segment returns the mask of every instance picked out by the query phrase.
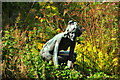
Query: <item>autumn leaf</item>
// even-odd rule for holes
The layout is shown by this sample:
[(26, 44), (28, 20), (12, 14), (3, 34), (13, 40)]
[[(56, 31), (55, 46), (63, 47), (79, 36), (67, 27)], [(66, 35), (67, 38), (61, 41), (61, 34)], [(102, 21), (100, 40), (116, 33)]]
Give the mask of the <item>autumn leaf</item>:
[(68, 9), (64, 9), (64, 13), (63, 16), (65, 16), (65, 15), (68, 11)]
[(61, 30), (59, 29), (57, 29), (58, 34)]

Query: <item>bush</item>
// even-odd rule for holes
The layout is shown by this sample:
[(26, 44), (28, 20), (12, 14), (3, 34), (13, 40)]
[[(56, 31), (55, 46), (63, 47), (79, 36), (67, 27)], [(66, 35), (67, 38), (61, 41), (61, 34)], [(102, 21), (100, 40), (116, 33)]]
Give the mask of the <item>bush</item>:
[[(87, 79), (97, 78), (100, 79), (108, 79), (112, 78), (117, 79), (120, 72), (118, 71), (119, 65), (118, 61), (119, 61), (118, 53), (119, 45), (119, 40), (118, 35), (119, 37), (118, 18), (118, 3), (113, 2), (103, 3), (98, 2), (92, 3), (82, 3), (84, 2), (76, 3), (75, 2), (69, 3), (70, 2), (62, 3), (52, 3), (54, 2), (46, 3), (41, 2), (39, 3), (27, 3), (27, 5), (33, 4), (31, 5), (33, 5), (31, 9), (29, 7), (29, 15), (26, 17), (24, 12), (21, 13), (22, 9), (20, 9), (20, 11), (14, 23), (14, 25), (13, 26), (10, 20), (10, 25), (4, 25), (2, 36), (2, 63), (3, 67), (2, 68), (3, 78), (21, 79), (24, 78), (45, 79), (49, 78), (54, 79), (80, 79), (78, 78)], [(66, 69), (64, 64), (60, 65), (60, 70), (56, 70), (54, 66), (50, 63), (44, 62), (39, 55), (41, 49), (46, 42), (57, 34), (64, 31), (67, 26), (67, 22), (71, 19), (77, 22), (78, 23), (80, 27), (85, 29), (80, 37), (77, 38), (77, 42), (76, 45), (75, 50), (77, 54), (77, 60), (74, 64), (74, 67), (71, 69)], [(10, 4), (13, 8), (13, 4), (18, 4), (15, 6), (19, 6), (23, 4), (17, 3), (10, 3), (9, 6)], [(21, 8), (25, 8), (25, 4), (22, 5)], [(4, 9), (4, 15), (8, 13)], [(7, 20), (4, 20), (4, 24), (5, 22)], [(59, 4), (60, 6), (57, 5)]]

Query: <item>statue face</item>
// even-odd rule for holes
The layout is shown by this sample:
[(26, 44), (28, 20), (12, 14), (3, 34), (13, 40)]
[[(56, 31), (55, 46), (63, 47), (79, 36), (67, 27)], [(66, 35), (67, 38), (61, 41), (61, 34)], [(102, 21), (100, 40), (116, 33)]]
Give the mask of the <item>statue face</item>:
[(65, 33), (67, 34), (68, 38), (70, 38), (72, 41), (76, 38), (74, 37), (79, 37), (82, 33), (82, 31), (79, 27), (77, 23), (72, 21), (71, 19), (68, 23), (68, 27), (66, 29)]

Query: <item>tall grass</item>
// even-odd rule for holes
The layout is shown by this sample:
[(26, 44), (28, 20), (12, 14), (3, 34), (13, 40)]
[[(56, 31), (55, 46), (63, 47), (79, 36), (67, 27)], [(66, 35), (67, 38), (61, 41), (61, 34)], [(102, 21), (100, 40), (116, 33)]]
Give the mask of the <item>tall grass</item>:
[[(90, 78), (99, 77), (99, 73), (99, 71), (102, 76), (100, 76), (101, 79), (102, 77), (106, 78), (105, 75), (110, 75), (106, 77), (108, 78), (112, 77), (114, 78), (118, 78), (118, 76), (117, 76), (120, 72), (118, 72), (118, 68), (119, 66), (118, 62), (119, 58), (119, 40), (118, 13), (118, 3), (85, 3), (81, 2), (79, 3), (60, 3), (62, 4), (67, 8), (63, 10), (63, 15), (59, 13), (58, 9), (60, 8), (54, 6), (54, 3), (39, 3), (42, 7), (39, 12), (44, 15), (42, 16), (44, 17), (35, 15), (34, 21), (36, 22), (32, 28), (28, 27), (31, 25), (26, 26), (26, 29), (21, 29), (19, 24), (21, 21), (21, 14), (19, 13), (17, 19), (16, 17), (15, 25), (11, 26), (8, 24), (3, 32), (2, 43), (2, 52), (3, 50), (2, 57), (2, 63), (3, 67), (2, 68), (3, 78), (7, 78), (10, 77), (15, 79), (28, 78), (33, 78), (40, 79), (38, 78), (46, 79), (50, 77), (55, 80), (56, 78), (59, 79), (68, 79), (66, 78), (75, 79), (87, 77), (88, 74)], [(67, 22), (71, 19), (77, 22), (78, 22), (79, 26), (86, 29), (85, 30), (80, 37), (76, 39), (79, 40), (76, 45), (75, 50), (77, 54), (77, 61), (74, 63), (76, 64), (73, 69), (69, 70), (65, 69), (64, 63), (63, 65), (59, 71), (54, 68), (54, 66), (43, 61), (39, 55), (41, 49), (45, 42), (46, 42), (57, 34), (64, 31), (67, 26)], [(94, 76), (93, 73), (97, 73)], [(82, 44), (77, 44), (80, 42)], [(51, 14), (47, 13), (50, 12)]]

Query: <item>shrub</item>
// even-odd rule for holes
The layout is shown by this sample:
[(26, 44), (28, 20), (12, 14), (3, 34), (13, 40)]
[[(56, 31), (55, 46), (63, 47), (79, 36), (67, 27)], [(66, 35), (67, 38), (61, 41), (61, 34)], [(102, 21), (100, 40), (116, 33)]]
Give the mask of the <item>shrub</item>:
[[(28, 5), (33, 4), (32, 9), (29, 8), (28, 17), (22, 15), (26, 14), (22, 11), (22, 13), (18, 13), (18, 15), (15, 22), (12, 26), (7, 25), (6, 27), (4, 24), (4, 29), (2, 35), (2, 63), (3, 67), (2, 68), (3, 78), (12, 78), (16, 79), (29, 78), (29, 79), (33, 78), (37, 79), (40, 78), (45, 79), (49, 78), (56, 79), (77, 79), (81, 78), (86, 79), (97, 78), (102, 79), (113, 78), (118, 79), (119, 72), (118, 71), (119, 63), (118, 65), (119, 57), (118, 58), (119, 50), (119, 40), (118, 13), (118, 3), (113, 2), (103, 3), (97, 2), (99, 3), (83, 3), (85, 2), (75, 3), (76, 2), (71, 3), (67, 2), (63, 3), (45, 3), (41, 2), (39, 3), (28, 3)], [(81, 28), (84, 28), (85, 30), (80, 37), (77, 38), (77, 43), (75, 49), (75, 50), (77, 54), (77, 60), (74, 64), (74, 65), (73, 69), (66, 69), (64, 63), (61, 67), (60, 65), (60, 70), (56, 70), (52, 64), (50, 63), (44, 62), (39, 55), (41, 49), (46, 42), (57, 34), (64, 31), (67, 26), (67, 22), (71, 19), (77, 22)], [(13, 7), (13, 2), (9, 4)], [(24, 8), (25, 4), (20, 7)], [(59, 6), (57, 5), (60, 4)], [(8, 20), (3, 20), (6, 21)]]

